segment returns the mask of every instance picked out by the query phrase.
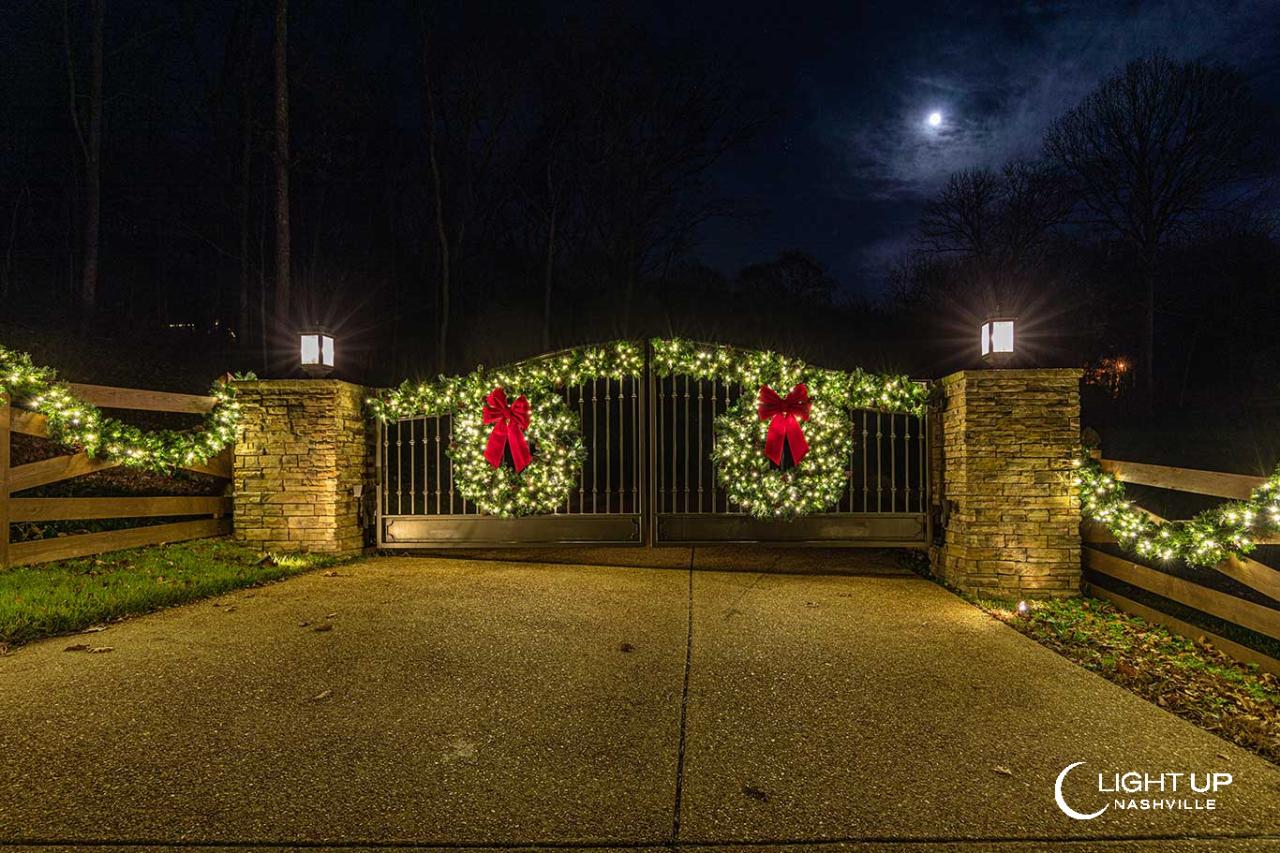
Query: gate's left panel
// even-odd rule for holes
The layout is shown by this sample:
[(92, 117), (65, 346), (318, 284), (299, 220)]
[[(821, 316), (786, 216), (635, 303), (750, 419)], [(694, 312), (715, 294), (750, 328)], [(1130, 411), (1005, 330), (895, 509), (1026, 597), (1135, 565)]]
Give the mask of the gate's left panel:
[(567, 405), (578, 413), (587, 456), (579, 470), (577, 481), (555, 513), (502, 519), (479, 511), (457, 488), (449, 454), (452, 420), (449, 416), (407, 419), (380, 424), (377, 437), (378, 547), (389, 549), (431, 549), (453, 547), (529, 546), (591, 543), (621, 545), (643, 545), (642, 503), (645, 498), (644, 381), (638, 377), (590, 380), (561, 390)]

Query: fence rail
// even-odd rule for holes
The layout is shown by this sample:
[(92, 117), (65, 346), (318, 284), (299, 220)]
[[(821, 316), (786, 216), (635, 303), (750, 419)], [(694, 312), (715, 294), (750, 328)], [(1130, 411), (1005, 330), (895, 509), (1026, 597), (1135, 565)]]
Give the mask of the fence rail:
[[(1087, 521), (1082, 527), (1086, 573), (1086, 592), (1113, 604), (1117, 608), (1165, 626), (1169, 630), (1194, 639), (1203, 636), (1228, 655), (1280, 675), (1280, 659), (1200, 627), (1152, 605), (1142, 603), (1108, 586), (1106, 578), (1280, 642), (1280, 607), (1263, 605), (1200, 583), (1193, 578), (1176, 575), (1111, 554), (1092, 545), (1117, 543), (1103, 524)], [(1265, 481), (1263, 477), (1101, 458), (1097, 456), (1102, 469), (1123, 482), (1162, 489), (1232, 499), (1248, 498), (1253, 489)], [(1247, 557), (1230, 556), (1213, 569), (1224, 576), (1276, 602), (1280, 602), (1280, 570)], [(1258, 539), (1259, 544), (1278, 544), (1280, 538)], [(1138, 507), (1158, 522), (1167, 521), (1155, 513)]]
[[(18, 495), (25, 491), (118, 467), (119, 462), (91, 458), (83, 452), (72, 452), (16, 466), (11, 465), (11, 437), (14, 433), (49, 439), (46, 417), (0, 402), (0, 467), (0, 569), (97, 554), (113, 550), (227, 534), (231, 529), (231, 498), (227, 493), (232, 474), (229, 450), (205, 463), (182, 466), (187, 470), (226, 480), (219, 495), (199, 496), (46, 497)], [(71, 388), (80, 398), (103, 408), (204, 415), (216, 405), (214, 397), (74, 383)], [(141, 520), (157, 518), (184, 519), (177, 521), (17, 542), (11, 541), (11, 524), (40, 522)]]

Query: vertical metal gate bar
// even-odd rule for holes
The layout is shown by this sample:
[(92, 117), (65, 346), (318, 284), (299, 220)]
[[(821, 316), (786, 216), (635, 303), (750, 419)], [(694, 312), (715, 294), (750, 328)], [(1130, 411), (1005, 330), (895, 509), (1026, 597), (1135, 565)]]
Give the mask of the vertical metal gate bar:
[(402, 497), (403, 472), (402, 427), (403, 421), (398, 420), (396, 423), (397, 439), (396, 443), (397, 451), (397, 514), (403, 514)]
[[(579, 512), (585, 512), (585, 457), (580, 465), (579, 484)], [(585, 410), (584, 406), (585, 388), (580, 386), (578, 389), (578, 401), (580, 429), (585, 436)]]
[(383, 494), (383, 498), (380, 502), (380, 507), (389, 509), (390, 503), (390, 478), (387, 472), (389, 449), (389, 423), (379, 420), (379, 447), (381, 455), (379, 460), (381, 476), (379, 482), (379, 491)]
[(640, 416), (637, 401), (637, 387), (640, 380), (633, 377), (631, 381), (632, 421), (633, 426), (632, 439), (633, 474), (632, 491), (632, 513), (641, 513), (640, 500)]
[(690, 391), (689, 384), (690, 378), (687, 373), (684, 377), (684, 455), (683, 475), (684, 511), (688, 514), (691, 490), (689, 470), (690, 444), (689, 440), (690, 424)]
[(437, 515), (442, 512), (442, 505), (444, 457), (442, 455), (442, 434), (443, 419), (438, 417), (433, 419), (434, 423), (435, 465), (435, 494)]
[(890, 440), (889, 444), (890, 452), (890, 467), (891, 471), (890, 488), (890, 512), (896, 512), (897, 482), (896, 476), (897, 472), (896, 459), (896, 414), (889, 412), (890, 428)]
[(704, 379), (698, 378), (698, 387), (697, 407), (698, 415), (698, 443), (697, 466), (698, 477), (697, 496), (697, 512), (702, 513), (704, 501), (703, 472), (705, 466), (703, 417), (704, 401)]
[(375, 429), (375, 481), (376, 495), (375, 520), (375, 541), (380, 544), (383, 536), (383, 527), (382, 518), (384, 506), (383, 493), (383, 485), (385, 481), (383, 444), (385, 429), (385, 422), (378, 418)]
[(883, 511), (882, 503), (883, 485), (883, 459), (882, 440), (883, 436), (882, 425), (882, 412), (876, 411), (876, 424), (877, 428), (875, 437), (876, 439), (876, 498), (877, 513)]
[(671, 511), (676, 513), (678, 497), (677, 468), (676, 413), (678, 405), (678, 391), (677, 378), (674, 373), (670, 378), (671, 386), (670, 402), (671, 416), (670, 451), (670, 463), (671, 467), (669, 488), (671, 505)]
[(911, 436), (910, 429), (912, 416), (904, 414), (904, 483), (905, 487), (904, 498), (904, 512), (910, 512), (911, 496), (911, 486), (912, 482), (910, 474), (911, 462)]
[(868, 480), (869, 460), (867, 456), (868, 440), (868, 413), (865, 409), (861, 411), (862, 429), (862, 454), (861, 458), (862, 472), (862, 500), (864, 513), (868, 511)]
[(610, 463), (611, 455), (611, 381), (607, 376), (604, 380), (605, 386), (604, 400), (605, 404), (605, 455), (604, 459), (605, 477), (605, 513), (610, 512), (612, 491), (612, 468)]
[(927, 414), (921, 416), (919, 421), (918, 448), (918, 457), (921, 482), (921, 487), (918, 493), (918, 500), (919, 504), (918, 511), (922, 513), (927, 513), (926, 503), (928, 491), (930, 485), (926, 465), (926, 439), (928, 423)]
[[(446, 466), (448, 475), (449, 513), (454, 515), (455, 509), (455, 484), (453, 474), (453, 469), (452, 458)], [(452, 440), (452, 417), (450, 416), (447, 420), (448, 429), (447, 434), (446, 443)], [(446, 417), (441, 417), (440, 422), (442, 428), (446, 422)]]
[[(711, 418), (712, 422), (711, 445), (711, 458), (715, 457), (717, 438), (714, 426), (715, 422), (718, 417), (718, 380), (712, 378), (711, 383)], [(712, 469), (710, 490), (710, 511), (714, 514), (716, 510), (718, 488), (714, 468), (714, 463), (711, 463)]]

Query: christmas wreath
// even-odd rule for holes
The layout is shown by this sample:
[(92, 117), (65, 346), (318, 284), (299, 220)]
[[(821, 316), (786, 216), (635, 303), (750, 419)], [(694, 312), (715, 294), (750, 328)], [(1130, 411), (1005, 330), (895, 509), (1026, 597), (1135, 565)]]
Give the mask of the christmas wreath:
[(719, 480), (730, 500), (755, 517), (791, 517), (828, 510), (838, 502), (847, 481), (853, 426), (842, 400), (829, 393), (821, 382), (812, 388), (812, 377), (809, 382), (795, 382), (784, 397), (768, 383), (761, 384), (757, 394), (744, 393), (714, 422), (716, 441), (713, 455)]
[(580, 467), (586, 455), (577, 414), (570, 411), (563, 398), (554, 391), (532, 388), (525, 393), (509, 386), (496, 386), (476, 405), (461, 407), (453, 418), (453, 435), (447, 451), (453, 462), (454, 477), (461, 494), (485, 513), (502, 516), (550, 513), (563, 506), (569, 491), (577, 481)]
[(481, 367), (466, 376), (441, 377), (434, 382), (407, 383), (372, 398), (368, 403), (375, 417), (384, 420), (452, 415), (452, 435), (448, 450), (458, 491), (485, 513), (506, 517), (554, 512), (564, 506), (571, 490), (577, 483), (586, 454), (578, 414), (570, 411), (561, 390), (597, 378), (619, 379), (640, 374), (644, 363), (642, 352), (634, 343), (623, 341), (607, 345), (578, 348), (491, 371)]

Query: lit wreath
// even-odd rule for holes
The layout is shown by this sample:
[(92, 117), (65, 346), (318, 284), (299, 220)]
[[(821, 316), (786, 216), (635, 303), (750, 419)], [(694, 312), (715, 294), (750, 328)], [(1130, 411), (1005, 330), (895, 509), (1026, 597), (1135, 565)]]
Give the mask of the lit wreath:
[(563, 507), (586, 455), (578, 419), (558, 393), (542, 388), (523, 389), (498, 385), (486, 394), (474, 398), (471, 405), (461, 405), (453, 416), (453, 436), (447, 451), (453, 462), (453, 473), (460, 493), (487, 514), (509, 517), (553, 512)]
[[(815, 376), (808, 383), (765, 383), (757, 390), (742, 395), (714, 424), (716, 442), (713, 455), (720, 484), (726, 489), (729, 499), (757, 518), (789, 518), (828, 510), (838, 502), (847, 483), (853, 428), (844, 397), (844, 388)], [(796, 464), (783, 468), (782, 448), (784, 440)]]

